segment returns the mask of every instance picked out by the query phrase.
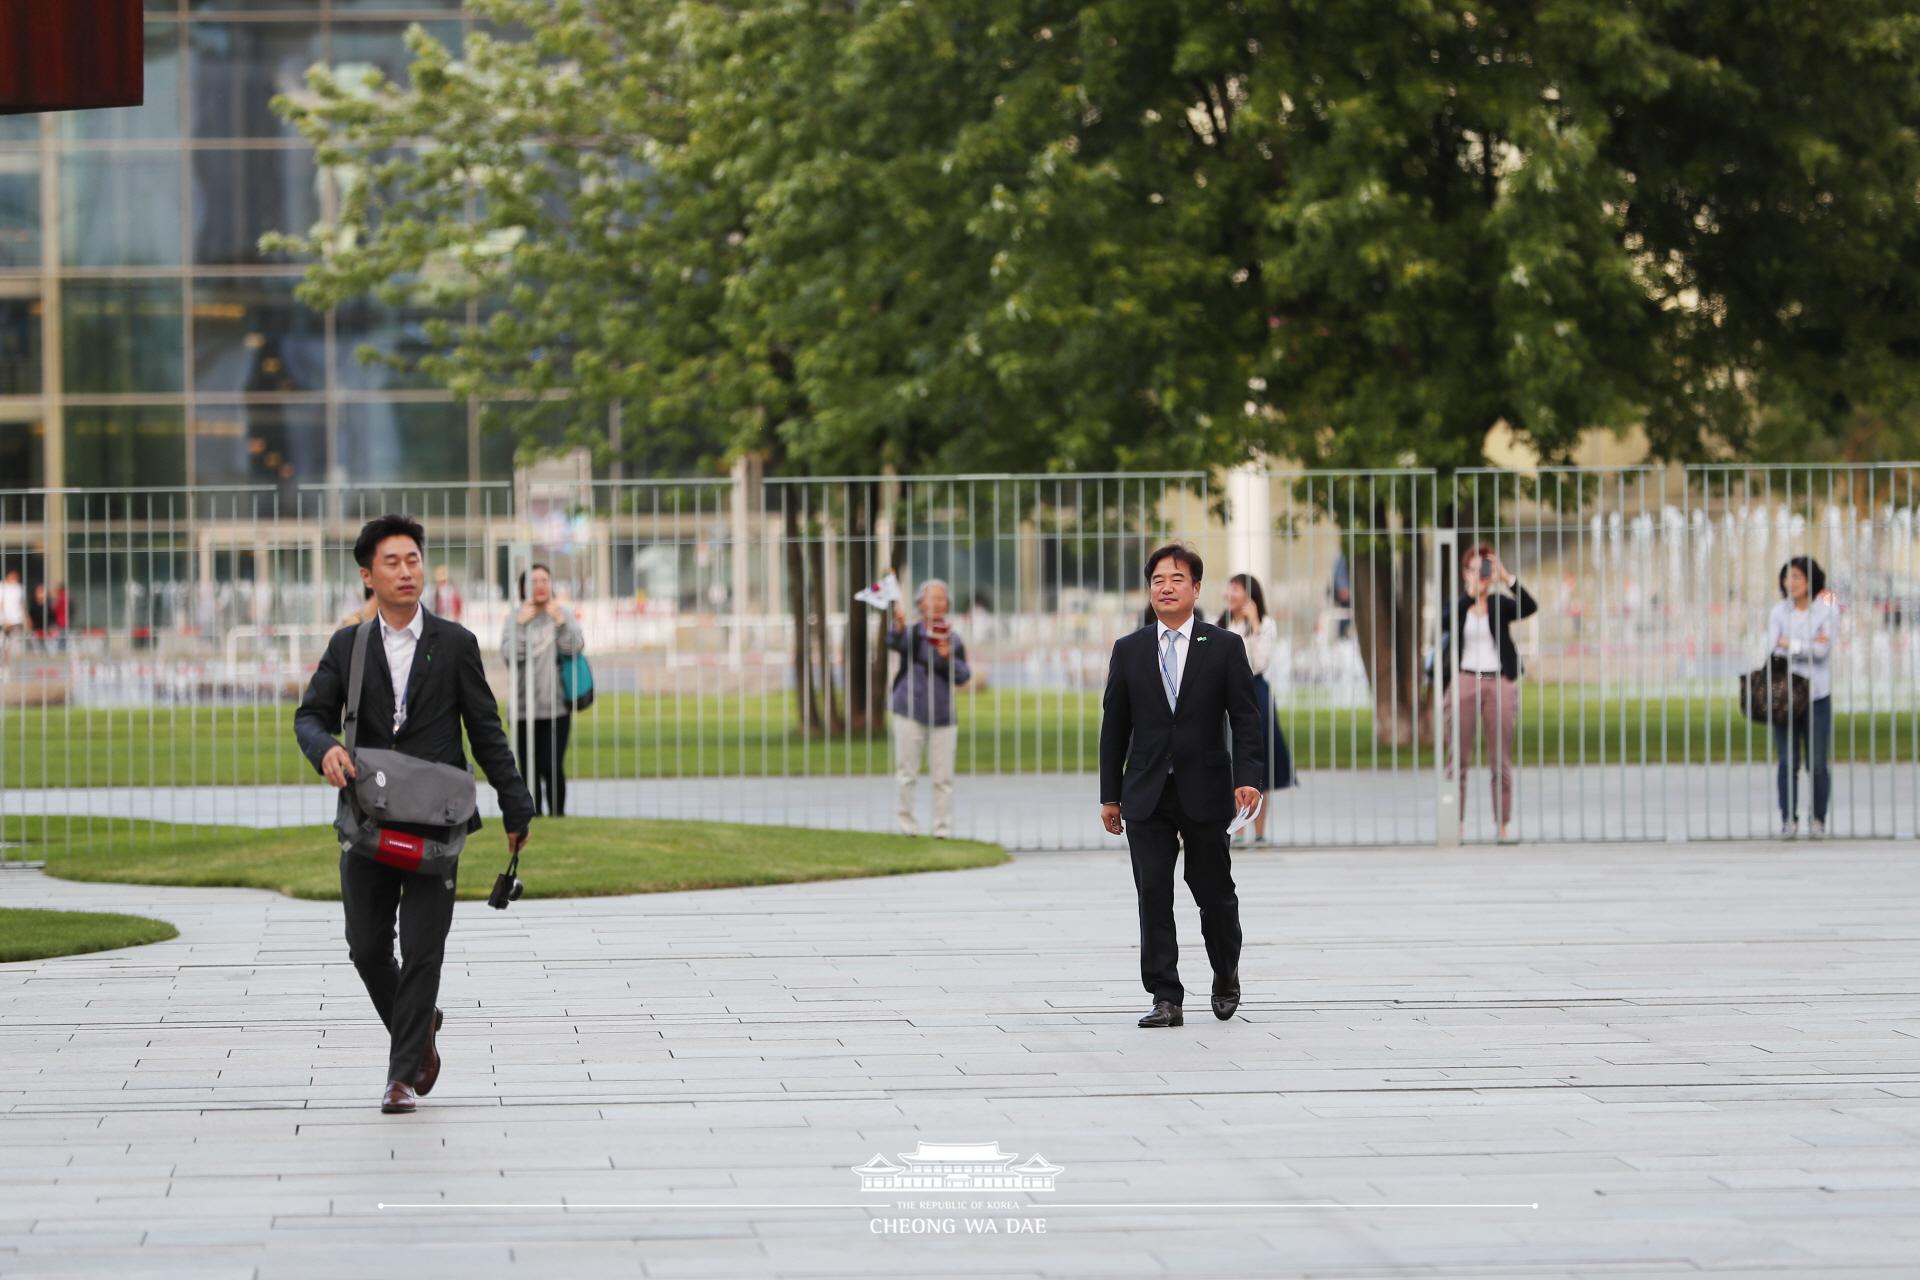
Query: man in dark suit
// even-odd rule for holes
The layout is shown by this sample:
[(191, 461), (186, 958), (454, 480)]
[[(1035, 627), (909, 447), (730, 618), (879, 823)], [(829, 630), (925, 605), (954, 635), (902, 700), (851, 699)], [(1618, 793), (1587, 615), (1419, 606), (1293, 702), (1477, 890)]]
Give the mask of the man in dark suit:
[[(423, 528), (409, 517), (387, 514), (365, 525), (353, 553), (378, 608), (366, 653), (356, 746), (397, 750), (421, 759), (466, 768), (460, 737), (463, 723), (475, 756), (499, 796), (510, 855), (525, 846), (535, 804), (517, 771), (484, 671), (476, 637), (459, 625), (429, 615), (419, 602), (425, 580)], [(340, 868), (349, 954), (391, 1038), (383, 1113), (408, 1113), (436, 1083), (441, 1065), (434, 1035), (444, 1019), (435, 1002), (457, 888), (454, 876), (415, 874), (343, 851)], [(342, 729), (356, 625), (333, 634), (294, 719), (301, 750), (335, 788), (357, 775), (354, 762), (335, 737)], [(397, 965), (392, 951), (397, 918), (402, 958)], [(469, 822), (469, 835), (482, 825), (477, 815)]]
[(1240, 1001), (1238, 966), (1242, 937), (1229, 853), (1228, 828), (1238, 809), (1250, 810), (1261, 800), (1262, 746), (1251, 670), (1239, 634), (1204, 622), (1195, 615), (1203, 568), (1199, 555), (1173, 544), (1151, 552), (1145, 572), (1154, 621), (1117, 641), (1112, 653), (1100, 737), (1102, 820), (1107, 832), (1128, 836), (1139, 907), (1142, 981), (1155, 1003), (1137, 1025), (1148, 1028), (1182, 1026), (1184, 989), (1178, 976), (1173, 877), (1175, 863), (1184, 843), (1187, 883), (1200, 910), (1203, 935), (1213, 972), (1212, 1008), (1221, 1021), (1232, 1018)]

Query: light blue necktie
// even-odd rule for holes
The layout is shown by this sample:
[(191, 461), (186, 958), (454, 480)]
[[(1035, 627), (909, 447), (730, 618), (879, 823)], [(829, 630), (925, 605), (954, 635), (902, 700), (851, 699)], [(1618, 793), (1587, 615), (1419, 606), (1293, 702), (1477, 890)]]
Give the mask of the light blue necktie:
[(1160, 664), (1161, 673), (1170, 709), (1177, 707), (1177, 688), (1178, 684), (1175, 645), (1180, 637), (1180, 632), (1169, 629), (1164, 634)]

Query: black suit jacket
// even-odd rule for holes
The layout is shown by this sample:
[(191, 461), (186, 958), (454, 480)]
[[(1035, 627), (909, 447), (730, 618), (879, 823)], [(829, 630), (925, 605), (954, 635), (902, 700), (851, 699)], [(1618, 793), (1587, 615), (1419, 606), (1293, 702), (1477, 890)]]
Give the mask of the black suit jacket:
[[(462, 626), (425, 613), (407, 688), (408, 717), (397, 735), (393, 732), (394, 690), (377, 621), (368, 644), (356, 746), (397, 750), (421, 759), (466, 768), (461, 736), (463, 722), (475, 756), (498, 795), (506, 829), (524, 833), (534, 815), (534, 801), (518, 770), (499, 720), (496, 699), (487, 681), (476, 637)], [(347, 626), (332, 636), (295, 715), (294, 728), (301, 750), (318, 771), (342, 729), (356, 626)], [(477, 814), (468, 829), (477, 831), (481, 824)]]
[(1193, 820), (1230, 822), (1236, 810), (1233, 793), (1236, 786), (1263, 786), (1263, 751), (1251, 671), (1241, 636), (1196, 618), (1175, 710), (1168, 707), (1159, 667), (1159, 626), (1143, 627), (1117, 640), (1111, 655), (1100, 736), (1101, 802), (1120, 802), (1124, 820), (1144, 820), (1155, 812), (1169, 775), (1169, 761), (1182, 808)]
[[(1496, 591), (1488, 593), (1487, 606), (1491, 629), (1499, 651), (1502, 676), (1510, 680), (1518, 680), (1523, 668), (1511, 633), (1512, 625), (1537, 613), (1538, 605), (1534, 598), (1516, 579), (1511, 595)], [(1459, 657), (1464, 647), (1464, 620), (1468, 618), (1474, 599), (1463, 592), (1450, 606), (1443, 606), (1442, 687), (1449, 686)]]

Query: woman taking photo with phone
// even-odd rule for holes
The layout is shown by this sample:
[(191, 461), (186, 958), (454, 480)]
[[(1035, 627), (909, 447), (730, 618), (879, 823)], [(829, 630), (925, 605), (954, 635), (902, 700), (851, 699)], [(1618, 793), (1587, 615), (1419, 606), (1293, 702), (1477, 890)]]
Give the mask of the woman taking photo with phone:
[(916, 596), (917, 620), (910, 622), (896, 603), (886, 645), (902, 658), (892, 689), (890, 722), (895, 756), (896, 816), (900, 833), (914, 836), (920, 832), (915, 810), (915, 795), (922, 757), (926, 759), (932, 782), (935, 838), (947, 838), (953, 835), (954, 781), (957, 744), (955, 690), (971, 679), (965, 646), (950, 622), (951, 593), (946, 583), (936, 578), (922, 583)]
[[(1449, 767), (1458, 771), (1462, 819), (1466, 810), (1466, 762), (1474, 755), (1476, 733), (1485, 743), (1492, 784), (1492, 803), (1500, 841), (1512, 840), (1513, 802), (1513, 755), (1518, 727), (1520, 660), (1512, 636), (1513, 625), (1537, 612), (1537, 602), (1507, 569), (1491, 546), (1483, 543), (1466, 550), (1462, 558), (1462, 592), (1445, 621), (1451, 643), (1443, 643), (1443, 684), (1449, 686), (1445, 706), (1444, 744)], [(1459, 732), (1459, 760), (1455, 759), (1455, 725)]]

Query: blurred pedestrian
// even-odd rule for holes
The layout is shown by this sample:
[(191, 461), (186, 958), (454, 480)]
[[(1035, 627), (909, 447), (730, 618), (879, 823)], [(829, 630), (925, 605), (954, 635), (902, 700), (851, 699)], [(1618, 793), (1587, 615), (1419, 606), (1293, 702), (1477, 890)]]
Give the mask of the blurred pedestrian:
[(28, 625), (31, 635), (45, 647), (51, 639), (51, 614), (47, 590), (45, 583), (36, 583), (32, 589), (28, 609)]
[(566, 796), (565, 759), (573, 715), (562, 688), (560, 661), (583, 652), (586, 643), (575, 616), (554, 595), (549, 568), (537, 563), (519, 577), (520, 608), (505, 624), (502, 647), (520, 709), (515, 726), (517, 752), (521, 771), (535, 797), (536, 813), (564, 816)]
[(1336, 553), (1332, 569), (1329, 591), (1330, 601), (1339, 612), (1336, 625), (1336, 638), (1345, 640), (1350, 633), (1353, 615), (1352, 609), (1353, 597), (1350, 567), (1345, 554), (1341, 551)]
[(931, 578), (922, 583), (916, 595), (917, 619), (911, 623), (896, 602), (886, 644), (902, 658), (892, 687), (890, 724), (894, 747), (898, 829), (905, 835), (920, 833), (915, 810), (915, 794), (923, 753), (932, 780), (935, 838), (947, 838), (953, 835), (953, 798), (958, 729), (953, 690), (972, 679), (965, 646), (950, 621), (951, 594), (946, 582)]
[[(1252, 674), (1259, 724), (1265, 736), (1265, 768), (1263, 792), (1268, 794), (1296, 783), (1290, 752), (1267, 674), (1279, 642), (1277, 622), (1267, 611), (1263, 588), (1257, 578), (1247, 574), (1238, 574), (1230, 578), (1226, 593), (1226, 608), (1216, 624), (1240, 634)], [(1252, 822), (1252, 841), (1264, 844), (1269, 804), (1264, 799)]]
[(1768, 627), (1769, 657), (1777, 655), (1787, 658), (1789, 674), (1808, 679), (1807, 711), (1804, 717), (1789, 714), (1788, 721), (1772, 723), (1782, 839), (1793, 839), (1798, 833), (1798, 778), (1801, 767), (1807, 768), (1812, 780), (1812, 811), (1809, 833), (1816, 838), (1824, 837), (1829, 804), (1832, 729), (1831, 686), (1831, 655), (1835, 618), (1832, 604), (1825, 598), (1826, 574), (1816, 559), (1803, 555), (1788, 560), (1779, 571), (1778, 584), (1782, 598), (1771, 610)]
[(9, 647), (23, 639), (27, 629), (28, 621), (25, 592), (19, 569), (8, 569), (0, 580), (0, 642)]
[(436, 616), (455, 622), (461, 621), (464, 601), (458, 588), (452, 583), (447, 565), (436, 565), (433, 571), (434, 585), (429, 602), (430, 611)]

